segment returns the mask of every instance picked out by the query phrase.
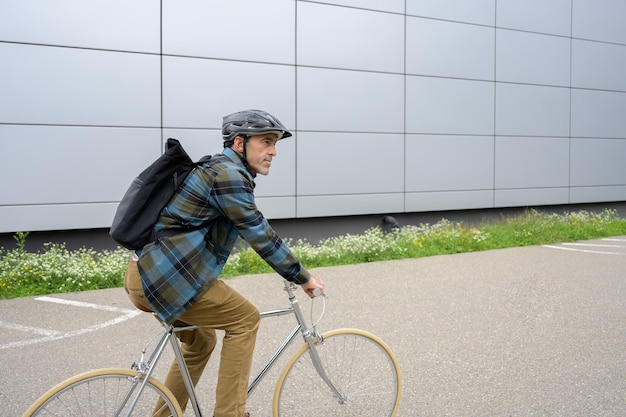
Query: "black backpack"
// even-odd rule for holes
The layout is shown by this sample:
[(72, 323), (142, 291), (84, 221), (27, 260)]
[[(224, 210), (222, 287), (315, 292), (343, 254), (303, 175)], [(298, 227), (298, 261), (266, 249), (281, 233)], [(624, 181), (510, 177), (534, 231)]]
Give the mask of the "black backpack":
[(141, 249), (147, 244), (157, 239), (154, 230), (154, 226), (161, 211), (170, 200), (193, 168), (209, 160), (212, 156), (206, 156), (196, 163), (192, 161), (177, 139), (168, 138), (165, 151), (159, 158), (136, 177), (123, 197), (117, 209), (109, 234), (117, 243), (131, 250)]

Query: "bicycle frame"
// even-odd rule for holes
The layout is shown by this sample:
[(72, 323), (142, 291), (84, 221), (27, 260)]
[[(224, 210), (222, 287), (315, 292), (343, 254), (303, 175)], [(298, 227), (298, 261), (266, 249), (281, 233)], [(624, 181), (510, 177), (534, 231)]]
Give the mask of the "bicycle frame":
[[(284, 289), (288, 294), (290, 306), (283, 309), (266, 311), (260, 313), (261, 318), (266, 318), (294, 314), (296, 318), (297, 324), (248, 387), (247, 396), (249, 397), (300, 332), (309, 349), (309, 353), (313, 364), (318, 374), (342, 403), (346, 401), (345, 397), (333, 384), (326, 372), (316, 349), (316, 343), (323, 343), (323, 339), (315, 328), (307, 329), (305, 319), (294, 292), (297, 288), (295, 284), (285, 281)], [(202, 417), (202, 413), (199, 407), (195, 390), (182, 354), (176, 332), (196, 329), (196, 326), (175, 327), (171, 325), (163, 324), (166, 329), (147, 361), (144, 360), (146, 348), (142, 352), (139, 362), (133, 363), (132, 368), (138, 370), (138, 377), (143, 380), (131, 403), (127, 416), (129, 415), (139, 398), (154, 368), (154, 364), (158, 361), (168, 342), (172, 347), (177, 362), (181, 371), (181, 375), (189, 395), (191, 404), (197, 417)], [(125, 403), (133, 394), (132, 390), (128, 394)]]

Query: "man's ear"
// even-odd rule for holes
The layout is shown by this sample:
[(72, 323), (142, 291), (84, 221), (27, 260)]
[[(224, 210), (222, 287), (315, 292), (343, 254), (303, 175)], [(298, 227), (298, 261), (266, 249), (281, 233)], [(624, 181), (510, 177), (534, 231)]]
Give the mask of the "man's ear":
[(232, 149), (239, 153), (243, 153), (243, 137), (241, 136), (236, 136), (234, 139)]

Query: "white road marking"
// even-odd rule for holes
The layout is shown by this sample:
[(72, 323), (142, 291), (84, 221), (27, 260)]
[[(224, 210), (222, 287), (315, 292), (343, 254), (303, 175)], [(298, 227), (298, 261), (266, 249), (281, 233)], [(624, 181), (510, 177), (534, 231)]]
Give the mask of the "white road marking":
[(601, 244), (580, 243), (562, 243), (562, 245), (567, 246), (580, 246), (597, 247), (616, 248), (625, 247), (621, 245)]
[(548, 245), (543, 245), (543, 247), (561, 250), (578, 252), (587, 253), (600, 254), (619, 255), (623, 255), (622, 253), (614, 252), (599, 251), (589, 250), (578, 249), (560, 246)]
[(0, 322), (0, 328), (21, 331), (28, 333), (34, 333), (44, 336), (38, 338), (8, 343), (0, 345), (0, 350), (12, 348), (16, 348), (43, 342), (58, 340), (65, 338), (72, 337), (88, 333), (121, 323), (134, 317), (142, 313), (141, 311), (95, 304), (46, 296), (34, 298), (37, 301), (49, 302), (83, 308), (88, 308), (118, 313), (121, 315), (110, 320), (84, 328), (68, 332), (63, 332), (10, 323)]
[[(582, 249), (578, 249), (578, 247), (605, 248), (614, 248), (619, 250), (621, 248), (626, 248), (626, 245), (612, 244), (600, 244), (596, 243), (576, 242), (567, 242), (559, 244), (561, 246), (553, 245), (543, 245), (543, 247), (562, 250), (579, 252), (597, 254), (622, 255), (626, 255), (626, 252), (614, 252), (594, 250)], [(601, 241), (614, 242), (625, 242), (626, 244), (626, 239), (622, 238), (602, 238)]]
[(55, 303), (73, 306), (80, 307), (88, 308), (112, 312), (116, 312), (126, 314), (138, 311), (128, 309), (115, 307), (83, 302), (52, 297), (46, 296), (42, 296), (40, 297), (36, 297), (35, 300)]
[(34, 327), (21, 325), (12, 323), (8, 323), (0, 322), (0, 328), (6, 328), (4, 329), (14, 330), (35, 333), (46, 336), (55, 336), (63, 333), (59, 331)]

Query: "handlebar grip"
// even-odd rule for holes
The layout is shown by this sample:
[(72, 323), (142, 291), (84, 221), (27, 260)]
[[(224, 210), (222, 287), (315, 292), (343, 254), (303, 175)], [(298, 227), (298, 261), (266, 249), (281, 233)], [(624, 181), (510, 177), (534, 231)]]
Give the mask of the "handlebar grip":
[(322, 295), (323, 294), (321, 289), (319, 288), (315, 288), (312, 292), (312, 293), (314, 297), (318, 297)]

